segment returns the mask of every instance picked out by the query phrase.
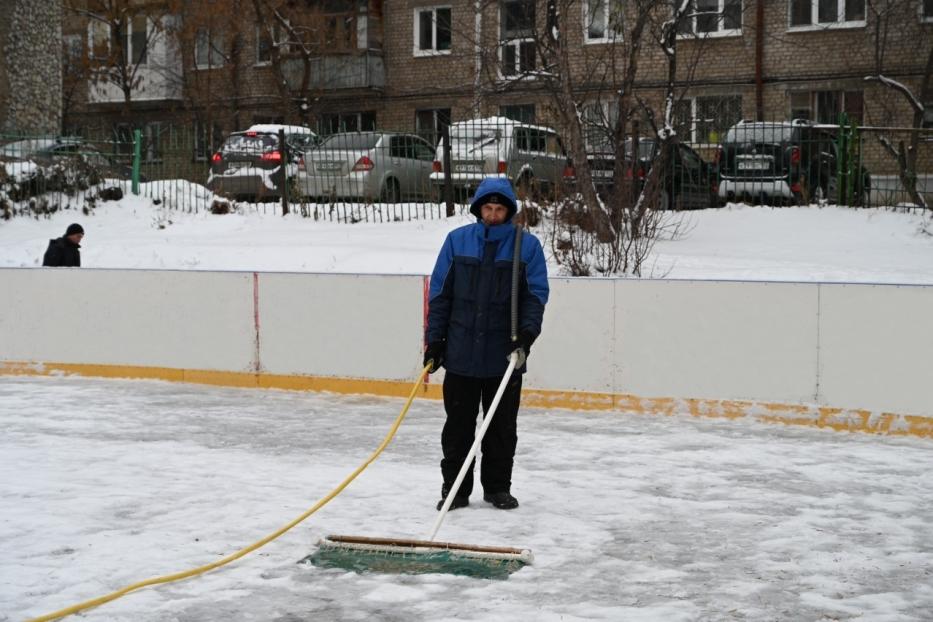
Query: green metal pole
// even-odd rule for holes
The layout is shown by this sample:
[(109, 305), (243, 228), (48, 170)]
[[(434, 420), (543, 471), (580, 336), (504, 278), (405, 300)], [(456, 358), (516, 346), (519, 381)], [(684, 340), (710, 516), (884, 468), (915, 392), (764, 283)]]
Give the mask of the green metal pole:
[(837, 151), (836, 171), (837, 191), (836, 204), (841, 205), (846, 204), (846, 200), (845, 191), (847, 186), (844, 175), (847, 165), (845, 162), (847, 151), (847, 117), (844, 112), (839, 114), (838, 123), (839, 129), (837, 135), (836, 143)]
[(134, 151), (132, 169), (132, 193), (139, 196), (140, 165), (141, 159), (141, 142), (142, 134), (140, 129), (135, 129), (133, 137), (134, 143)]

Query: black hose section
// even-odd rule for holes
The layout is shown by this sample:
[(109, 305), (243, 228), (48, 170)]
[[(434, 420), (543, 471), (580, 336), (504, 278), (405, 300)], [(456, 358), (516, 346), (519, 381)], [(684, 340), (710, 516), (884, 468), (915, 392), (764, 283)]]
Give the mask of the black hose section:
[(515, 227), (515, 242), (513, 254), (512, 279), (511, 282), (511, 341), (515, 343), (518, 339), (518, 305), (521, 249), (523, 233), (522, 228), (516, 224)]

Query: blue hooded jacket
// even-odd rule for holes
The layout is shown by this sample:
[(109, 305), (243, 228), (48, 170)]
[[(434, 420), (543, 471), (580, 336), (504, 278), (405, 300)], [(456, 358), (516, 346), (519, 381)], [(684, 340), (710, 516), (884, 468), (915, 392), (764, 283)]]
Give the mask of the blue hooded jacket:
[[(512, 259), (517, 228), (511, 221), (518, 209), (510, 181), (500, 178), (487, 178), (478, 187), (471, 205), (471, 212), (477, 216), (478, 222), (455, 229), (449, 233), (440, 251), (430, 282), (428, 322), (426, 337), (428, 343), (446, 341), (445, 367), (449, 372), (477, 378), (501, 377), (508, 366), (508, 356), (513, 348), (510, 338)], [(540, 334), (544, 309), (549, 293), (546, 264), (540, 240), (524, 231), (521, 245), (518, 308), (518, 332), (527, 334), (532, 340)], [(491, 196), (497, 194), (496, 201), (507, 206), (509, 210), (506, 221), (502, 225), (486, 226), (479, 218), (481, 207)]]

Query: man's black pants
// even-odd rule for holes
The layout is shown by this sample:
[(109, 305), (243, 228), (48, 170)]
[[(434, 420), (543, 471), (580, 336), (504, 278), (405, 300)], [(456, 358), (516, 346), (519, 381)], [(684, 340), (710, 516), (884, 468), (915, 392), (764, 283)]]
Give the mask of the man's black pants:
[[(474, 441), (480, 403), (485, 416), (494, 398), (502, 378), (476, 378), (458, 375), (448, 372), (445, 376), (443, 387), (444, 404), (447, 418), (442, 433), (442, 443), (443, 457), (441, 467), (445, 488), (451, 488)], [(517, 443), (517, 414), (519, 409), (522, 374), (513, 373), (482, 442), (481, 483), (486, 494), (510, 491), (513, 461)], [(457, 494), (467, 496), (472, 493), (474, 459)]]

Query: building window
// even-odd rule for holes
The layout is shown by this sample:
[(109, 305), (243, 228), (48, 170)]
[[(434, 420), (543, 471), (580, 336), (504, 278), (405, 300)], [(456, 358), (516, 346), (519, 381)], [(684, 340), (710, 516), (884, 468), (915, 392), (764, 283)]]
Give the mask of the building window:
[(221, 126), (216, 123), (210, 124), (200, 120), (195, 121), (195, 140), (194, 159), (197, 161), (204, 161), (209, 160), (214, 153), (219, 150), (223, 142), (223, 132)]
[(866, 18), (865, 5), (865, 0), (792, 0), (790, 7), (791, 11), (790, 20), (791, 27), (829, 27), (838, 26), (851, 27), (864, 26)]
[(225, 58), (223, 52), (223, 39), (222, 35), (207, 28), (199, 28), (196, 33), (195, 50), (195, 64), (198, 69), (204, 68), (219, 67), (223, 66)]
[(742, 22), (742, 0), (691, 0), (690, 7), (684, 20), (680, 26), (680, 32), (685, 35), (712, 36), (735, 36), (741, 34)]
[(257, 26), (256, 31), (256, 65), (266, 65), (272, 63), (272, 53), (275, 46), (280, 47), (280, 54), (288, 54), (288, 46), (284, 44), (285, 38), (278, 22), (272, 26), (271, 30)]
[(82, 69), (84, 62), (84, 50), (82, 37), (79, 33), (78, 35), (66, 35), (62, 37), (63, 49), (63, 64), (66, 78), (74, 78), (76, 72), (78, 72)]
[(503, 76), (517, 76), (534, 70), (536, 63), (536, 52), (534, 39), (535, 17), (535, 0), (502, 0), (500, 6), (500, 71)]
[(141, 134), (142, 141), (141, 146), (141, 161), (144, 163), (152, 163), (162, 161), (161, 144), (161, 123), (157, 122), (152, 122), (144, 125)]
[(110, 52), (110, 29), (108, 24), (104, 22), (94, 20), (89, 23), (88, 42), (89, 55), (91, 59), (102, 61), (108, 59)]
[(446, 108), (444, 109), (431, 109), (417, 110), (415, 121), (417, 134), (434, 145), (438, 144), (444, 127), (449, 127), (451, 120), (451, 109)]
[(327, 135), (342, 132), (371, 131), (376, 130), (376, 113), (373, 111), (365, 111), (361, 112), (339, 113), (326, 113), (321, 115), (320, 124), (321, 135)]
[(819, 123), (832, 124), (839, 123), (841, 113), (845, 113), (849, 121), (859, 125), (863, 122), (863, 116), (864, 100), (862, 91), (852, 90), (854, 91), (826, 91), (796, 92), (790, 94), (791, 117), (795, 119), (804, 119)]
[(741, 96), (735, 95), (731, 96), (708, 96), (689, 98), (685, 98), (677, 103), (675, 107), (675, 125), (687, 141), (696, 144), (719, 144), (728, 129), (742, 119), (742, 103)]
[(621, 0), (585, 0), (583, 4), (583, 15), (585, 31), (585, 43), (603, 43), (621, 40), (623, 36), (623, 8)]
[(115, 26), (105, 21), (92, 20), (89, 25), (89, 49), (91, 58), (101, 61), (109, 61), (111, 53), (118, 54), (122, 57), (123, 63), (128, 66), (144, 65), (148, 64), (148, 50), (151, 27), (147, 16), (137, 16), (124, 21), (116, 22)]
[(535, 123), (535, 104), (514, 104), (500, 106), (499, 111), (500, 116), (519, 122), (532, 124)]
[(613, 149), (614, 131), (618, 118), (618, 101), (599, 101), (590, 103), (584, 106), (582, 114), (584, 139), (586, 150), (593, 152), (605, 152)]
[(450, 53), (451, 45), (451, 8), (447, 7), (415, 8), (414, 32), (415, 30), (414, 52), (415, 56), (443, 53)]
[(923, 21), (933, 21), (933, 0), (922, 0), (921, 9), (921, 16)]

